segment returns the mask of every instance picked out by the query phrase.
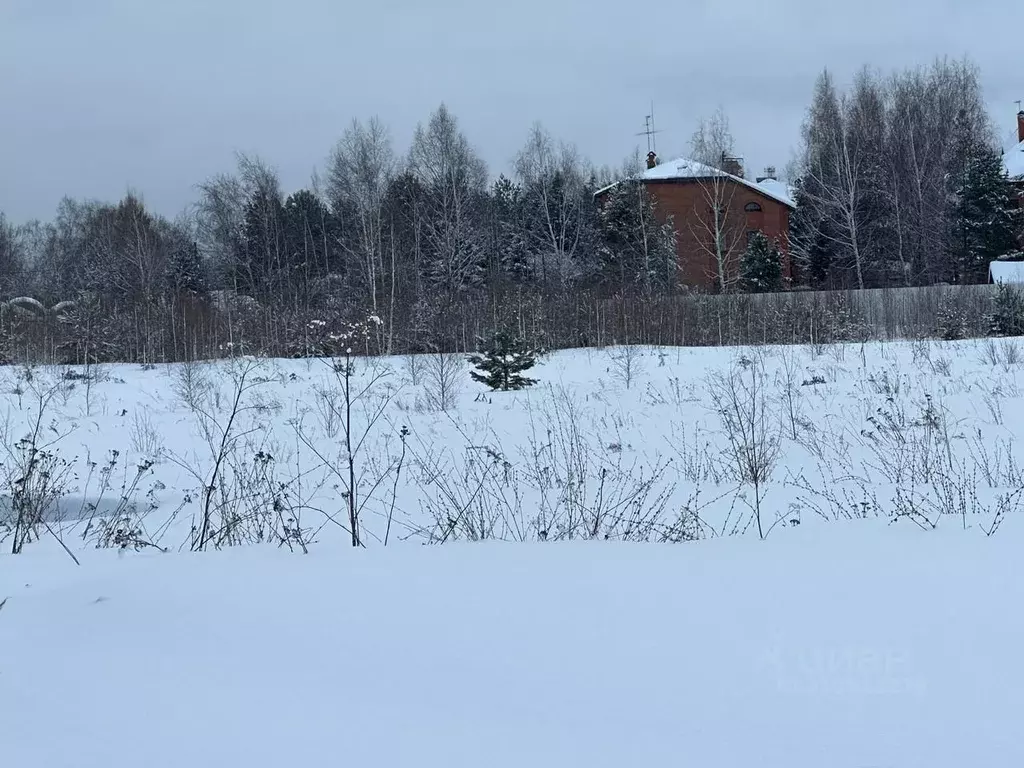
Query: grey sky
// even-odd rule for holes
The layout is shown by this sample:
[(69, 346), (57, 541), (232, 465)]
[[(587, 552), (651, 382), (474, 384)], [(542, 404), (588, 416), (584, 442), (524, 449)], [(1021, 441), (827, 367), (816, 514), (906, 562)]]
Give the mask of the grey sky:
[(1003, 134), (1012, 130), (1015, 99), (1024, 98), (1019, 42), (1020, 24), (1008, 0), (862, 0), (854, 4), (819, 0), (647, 0), (519, 0), (500, 4), (473, 0), (0, 0), (0, 208), (14, 221), (51, 216), (61, 196), (114, 200), (133, 187), (159, 212), (172, 216), (195, 198), (194, 184), (216, 172), (232, 168), (234, 150), (258, 154), (279, 169), (286, 191), (304, 185), (350, 120), (378, 114), (390, 125), (397, 149), (404, 153), (413, 130), (443, 99), (495, 174), (508, 169), (532, 122), (539, 119), (557, 137), (573, 141), (594, 163), (616, 165), (645, 138), (636, 137), (653, 98), (659, 130), (658, 147), (661, 156), (683, 153), (696, 118), (724, 105), (749, 170), (771, 163), (784, 167), (795, 148), (814, 78), (826, 64), (842, 83), (865, 62), (883, 70), (931, 61), (936, 55), (969, 56), (982, 67), (987, 100)]

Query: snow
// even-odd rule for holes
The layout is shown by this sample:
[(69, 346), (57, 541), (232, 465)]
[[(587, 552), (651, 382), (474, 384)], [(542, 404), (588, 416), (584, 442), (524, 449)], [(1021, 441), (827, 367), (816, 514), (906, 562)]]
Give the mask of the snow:
[(1012, 178), (1024, 177), (1024, 140), (1017, 145), (1009, 147), (1004, 152), (1004, 164), (1008, 175)]
[(796, 205), (794, 198), (795, 192), (793, 187), (783, 182), (771, 178), (767, 178), (760, 182), (757, 182), (757, 186), (776, 199), (781, 201), (795, 209)]
[(990, 280), (995, 283), (1001, 282), (1010, 283), (1024, 283), (1024, 262), (994, 261), (990, 263)]
[(81, 768), (209, 766), (352, 765), (488, 766), (761, 765), (794, 768), (888, 766), (1018, 765), (1024, 753), (1017, 735), (1022, 666), (1024, 584), (1018, 577), (1019, 540), (918, 534), (845, 524), (826, 537), (793, 535), (764, 546), (751, 540), (673, 547), (613, 544), (473, 546), (299, 556), (255, 549), (198, 556), (91, 557), (78, 569), (57, 559), (27, 557), (3, 563), (8, 604), (0, 615), (0, 711), (7, 764)]
[[(343, 459), (343, 434), (318, 405), (338, 380), (326, 361), (242, 360), (187, 366), (103, 366), (90, 387), (62, 385), (49, 403), (47, 439), (79, 477), (52, 529), (17, 555), (0, 557), (0, 744), (10, 765), (89, 768), (317, 765), (462, 766), (784, 765), (788, 768), (951, 767), (1019, 764), (1024, 755), (1017, 732), (1024, 677), (1024, 582), (1018, 576), (1024, 530), (1020, 444), (1024, 436), (1024, 372), (1016, 339), (737, 349), (648, 348), (564, 351), (546, 357), (527, 374), (542, 384), (520, 393), (488, 393), (459, 362), (462, 385), (448, 413), (430, 409), (423, 358), (356, 359), (355, 389), (394, 383), (388, 398), (357, 409), (360, 431), (380, 404), (384, 411), (354, 455), (363, 481), (365, 548), (345, 547), (344, 506), (337, 478), (315, 458)], [(274, 454), (282, 483), (300, 474), (306, 548), (262, 544), (187, 552), (200, 480), (210, 463), (198, 416), (182, 400), (187, 376), (211, 382), (206, 407), (222, 422), (240, 364), (256, 365), (240, 425), (239, 455)], [(745, 375), (763, 369), (772, 424), (782, 429), (779, 461), (762, 491), (766, 540), (758, 539), (753, 518), (754, 489), (730, 475), (729, 438), (711, 394), (719, 375)], [(97, 499), (97, 464), (116, 449), (123, 453), (99, 512), (108, 511), (143, 455), (157, 458), (138, 486), (147, 536), (168, 551), (100, 548), (76, 518)], [(625, 520), (660, 507), (667, 523), (688, 506), (699, 511), (701, 540), (675, 544), (641, 543), (630, 526), (603, 521), (610, 540), (558, 537), (559, 526), (598, 508)], [(61, 369), (37, 368), (29, 382), (17, 368), (0, 372), (5, 446), (34, 423), (35, 393), (69, 380)], [(466, 510), (503, 540), (469, 542), (463, 526), (440, 546), (435, 511)], [(647, 495), (616, 507), (640, 478), (657, 478)], [(409, 454), (400, 477), (376, 478), (404, 448)], [(76, 566), (54, 539), (59, 536), (82, 564)]]
[(720, 176), (734, 178), (738, 178), (710, 166), (691, 159), (681, 158), (665, 161), (661, 161), (653, 168), (646, 169), (643, 174), (643, 178), (647, 180), (700, 179), (707, 178), (712, 178)]
[[(661, 181), (706, 179), (716, 178), (729, 179), (743, 186), (754, 190), (791, 208), (796, 208), (792, 187), (773, 179), (767, 179), (758, 183), (726, 172), (688, 158), (679, 158), (665, 162), (661, 162), (653, 168), (645, 169), (641, 179), (654, 182)], [(617, 185), (613, 183), (596, 191), (594, 195), (599, 195)]]
[(653, 168), (644, 170), (643, 179), (651, 181), (661, 181), (683, 179), (727, 178), (792, 208), (796, 206), (786, 185), (771, 179), (758, 183), (730, 174), (697, 161), (686, 158), (679, 158), (660, 163)]

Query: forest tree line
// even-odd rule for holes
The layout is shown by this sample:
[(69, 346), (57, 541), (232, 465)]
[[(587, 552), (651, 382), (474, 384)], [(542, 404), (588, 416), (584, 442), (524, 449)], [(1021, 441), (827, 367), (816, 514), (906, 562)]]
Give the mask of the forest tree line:
[(840, 93), (827, 71), (818, 79), (803, 130), (803, 151), (795, 171), (797, 208), (791, 222), (791, 242), (805, 285), (824, 288), (851, 288), (986, 283), (989, 262), (1002, 258), (1020, 257), (1022, 222), (1016, 194), (1005, 175), (1000, 137), (1009, 125), (993, 122), (984, 107), (979, 71), (968, 62), (941, 61), (926, 69), (910, 70), (883, 77), (866, 69), (859, 73), (848, 91)]
[[(644, 185), (628, 183), (643, 170), (639, 152), (616, 169), (598, 168), (535, 123), (511, 170), (492, 181), (486, 165), (450, 110), (442, 105), (416, 130), (408, 151), (397, 150), (381, 120), (352, 121), (309, 186), (286, 194), (273, 167), (256, 157), (238, 156), (235, 169), (201, 182), (189, 213), (170, 220), (148, 209), (140, 195), (129, 194), (116, 203), (63, 199), (52, 221), (13, 225), (0, 215), (0, 298), (29, 297), (41, 311), (73, 299), (67, 319), (87, 339), (117, 336), (116, 322), (147, 325), (139, 336), (188, 334), (188, 313), (230, 312), (241, 319), (255, 307), (291, 318), (287, 350), (308, 351), (312, 321), (375, 315), (382, 319), (376, 350), (386, 353), (451, 345), (451, 321), (469, 305), (494, 314), (492, 325), (505, 323), (498, 307), (530, 307), (539, 312), (566, 296), (655, 298), (681, 293), (673, 224), (661, 222)], [(827, 71), (819, 78), (804, 126), (802, 154), (791, 171), (796, 199), (790, 242), (796, 278), (786, 285), (769, 263), (773, 250), (756, 240), (743, 264), (750, 277), (719, 289), (856, 288), (984, 281), (988, 261), (1015, 251), (1022, 230), (1011, 189), (1003, 176), (996, 129), (984, 110), (978, 70), (967, 62), (944, 62), (884, 77), (863, 70), (847, 92), (839, 92)], [(736, 151), (727, 119), (721, 114), (700, 125), (690, 144), (705, 163)], [(595, 205), (595, 192), (616, 180), (604, 206)], [(0, 320), (14, 325), (22, 315), (8, 310)], [(715, 151), (707, 151), (711, 125)]]

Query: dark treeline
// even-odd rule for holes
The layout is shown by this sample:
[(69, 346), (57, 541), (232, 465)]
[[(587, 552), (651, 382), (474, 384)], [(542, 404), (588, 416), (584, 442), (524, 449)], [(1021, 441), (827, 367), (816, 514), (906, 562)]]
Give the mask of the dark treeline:
[[(13, 226), (0, 215), (0, 313), (6, 358), (156, 360), (209, 356), (230, 350), (279, 355), (329, 353), (332, 332), (344, 323), (376, 314), (373, 351), (385, 353), (467, 348), (482, 330), (512, 325), (536, 343), (586, 345), (599, 321), (602, 300), (658, 301), (687, 289), (679, 284), (672, 226), (660, 223), (642, 184), (617, 185), (600, 211), (593, 193), (613, 181), (627, 180), (640, 170), (639, 155), (616, 171), (594, 168), (569, 144), (556, 141), (537, 124), (530, 132), (510, 174), (491, 182), (487, 168), (451, 112), (442, 105), (416, 132), (407, 152), (396, 151), (381, 121), (353, 122), (330, 153), (323, 173), (304, 188), (286, 195), (273, 168), (256, 157), (238, 157), (235, 170), (201, 182), (191, 212), (172, 221), (150, 211), (135, 193), (116, 203), (64, 199), (52, 221)], [(1019, 231), (992, 126), (983, 109), (977, 71), (966, 63), (943, 63), (883, 79), (863, 72), (848, 93), (838, 93), (827, 73), (818, 82), (804, 131), (804, 152), (795, 174), (798, 206), (791, 235), (799, 287), (840, 288), (983, 281), (987, 261), (1013, 250)], [(771, 251), (755, 239), (736, 290), (776, 285), (758, 254)]]
[(791, 238), (804, 283), (817, 288), (852, 288), (984, 283), (990, 261), (1017, 253), (1022, 222), (1014, 193), (1005, 176), (998, 135), (1010, 125), (995, 126), (984, 108), (978, 70), (971, 63), (941, 61), (926, 69), (917, 69), (883, 77), (863, 69), (847, 92), (839, 93), (827, 72), (819, 78), (804, 127), (803, 148), (796, 185), (797, 213), (793, 216)]

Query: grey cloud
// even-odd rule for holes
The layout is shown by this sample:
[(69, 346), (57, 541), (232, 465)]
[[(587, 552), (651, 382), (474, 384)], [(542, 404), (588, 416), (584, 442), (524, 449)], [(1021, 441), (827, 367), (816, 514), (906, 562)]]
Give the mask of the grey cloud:
[(731, 116), (740, 151), (754, 170), (770, 162), (783, 167), (799, 140), (799, 128), (814, 79), (827, 64), (843, 82), (865, 63), (885, 70), (929, 61), (937, 55), (970, 56), (981, 66), (991, 109), (1010, 127), (1014, 99), (1024, 98), (1012, 5), (1005, 0), (830, 3), (809, 0), (623, 3), (617, 0), (523, 0), (514, 4), (459, 0), (354, 2), (331, 0), (180, 0), (174, 4), (127, 0), (2, 0), (0, 12), (0, 209), (16, 220), (50, 215), (62, 195), (115, 199), (133, 186), (160, 212), (172, 215), (194, 198), (194, 184), (213, 173), (230, 168), (234, 150), (258, 153), (278, 168), (288, 189), (304, 184), (351, 118), (378, 114), (391, 125), (396, 144), (403, 150), (415, 125), (443, 100), (449, 104), (495, 173), (505, 171), (534, 119), (562, 138), (573, 141), (596, 163), (617, 165), (643, 139), (636, 135), (653, 98), (660, 130), (659, 151), (682, 154), (695, 120), (721, 104)]

